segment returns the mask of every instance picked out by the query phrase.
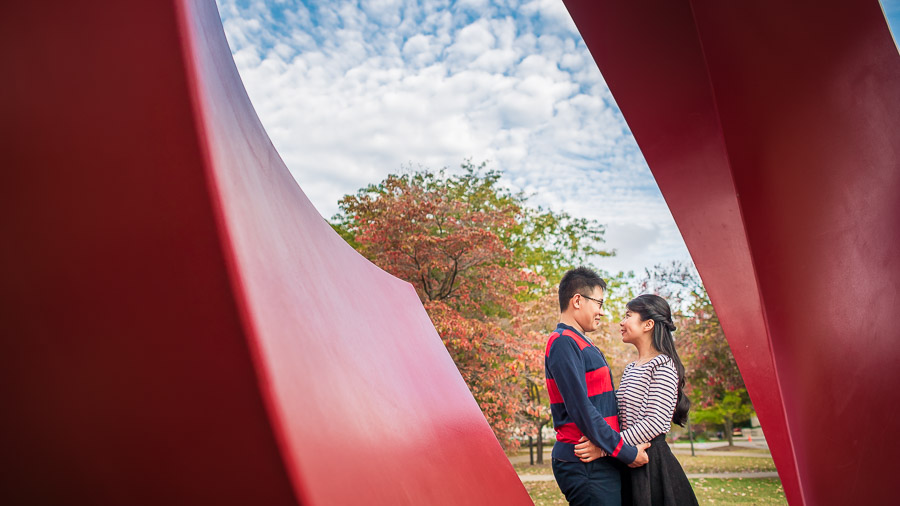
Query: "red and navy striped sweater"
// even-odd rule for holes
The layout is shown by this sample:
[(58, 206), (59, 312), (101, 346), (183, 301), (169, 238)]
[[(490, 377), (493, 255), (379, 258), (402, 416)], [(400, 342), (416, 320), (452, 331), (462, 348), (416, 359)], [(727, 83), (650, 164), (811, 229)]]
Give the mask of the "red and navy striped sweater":
[(586, 435), (593, 443), (606, 451), (612, 456), (627, 464), (633, 462), (637, 455), (637, 448), (625, 443), (618, 431), (617, 403), (611, 373), (602, 352), (573, 327), (560, 323), (549, 338), (545, 355), (545, 373), (554, 426), (557, 433), (557, 441), (553, 448), (552, 457), (563, 461), (580, 462), (574, 453), (574, 447), (582, 435)]

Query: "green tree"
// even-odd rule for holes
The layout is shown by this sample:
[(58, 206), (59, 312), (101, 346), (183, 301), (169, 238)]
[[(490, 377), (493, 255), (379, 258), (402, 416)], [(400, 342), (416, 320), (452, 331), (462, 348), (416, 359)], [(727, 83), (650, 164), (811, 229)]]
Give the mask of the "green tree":
[(722, 425), (729, 445), (733, 447), (733, 430), (735, 421), (748, 419), (753, 411), (746, 389), (742, 388), (731, 392), (726, 392), (720, 399), (706, 407), (698, 408), (692, 415), (692, 422), (696, 424), (707, 424)]

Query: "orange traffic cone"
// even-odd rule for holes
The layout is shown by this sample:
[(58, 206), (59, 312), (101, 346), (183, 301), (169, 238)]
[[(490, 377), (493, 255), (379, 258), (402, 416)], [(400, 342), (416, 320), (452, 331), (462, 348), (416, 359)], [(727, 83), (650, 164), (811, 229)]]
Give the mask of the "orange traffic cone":
[(748, 442), (752, 442), (752, 435), (749, 435), (748, 433)]

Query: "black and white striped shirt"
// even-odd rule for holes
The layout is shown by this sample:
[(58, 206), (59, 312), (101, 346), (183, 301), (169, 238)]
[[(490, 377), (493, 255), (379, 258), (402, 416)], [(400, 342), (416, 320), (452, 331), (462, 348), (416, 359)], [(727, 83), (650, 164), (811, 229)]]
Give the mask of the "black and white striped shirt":
[(622, 436), (628, 444), (633, 445), (650, 441), (655, 436), (668, 432), (671, 427), (671, 420), (676, 406), (678, 377), (673, 361), (667, 355), (661, 354), (644, 364), (638, 365), (634, 362), (627, 365), (624, 371), (619, 388), (616, 394), (618, 405), (620, 427)]

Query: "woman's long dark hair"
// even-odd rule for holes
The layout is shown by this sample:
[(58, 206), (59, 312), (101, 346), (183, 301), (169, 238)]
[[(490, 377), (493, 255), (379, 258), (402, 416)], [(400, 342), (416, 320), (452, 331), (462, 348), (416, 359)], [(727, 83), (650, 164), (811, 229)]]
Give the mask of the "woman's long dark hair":
[(672, 334), (676, 329), (672, 319), (670, 307), (663, 297), (650, 294), (643, 294), (630, 301), (626, 306), (628, 310), (638, 313), (642, 321), (651, 319), (655, 321), (652, 333), (652, 345), (659, 352), (668, 356), (674, 363), (678, 377), (677, 400), (672, 422), (682, 426), (685, 424), (690, 406), (690, 399), (684, 394), (685, 376), (685, 369), (676, 351)]

